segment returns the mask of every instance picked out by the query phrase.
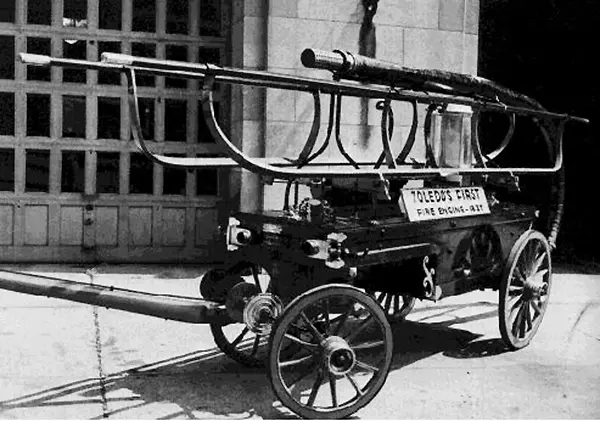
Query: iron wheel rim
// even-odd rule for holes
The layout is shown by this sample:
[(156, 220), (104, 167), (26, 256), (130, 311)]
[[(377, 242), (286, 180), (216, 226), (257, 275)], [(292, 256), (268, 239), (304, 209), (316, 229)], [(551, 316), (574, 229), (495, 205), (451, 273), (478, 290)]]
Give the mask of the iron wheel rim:
[(552, 274), (551, 251), (547, 239), (538, 231), (531, 230), (524, 233), (514, 245), (506, 265), (499, 292), (500, 298), (499, 304), (500, 322), (500, 329), (503, 340), (513, 350), (519, 349), (529, 345), (539, 328), (548, 305), (552, 280)]
[[(375, 397), (385, 382), (391, 365), (393, 346), (391, 327), (382, 308), (373, 298), (357, 288), (346, 285), (325, 285), (302, 294), (289, 304), (274, 326), (271, 337), (271, 350), (268, 367), (270, 380), (275, 394), (282, 404), (301, 417), (326, 419), (347, 417), (366, 405)], [(342, 313), (335, 313), (328, 310), (330, 304), (341, 299), (349, 302)], [(284, 352), (289, 341), (299, 344), (299, 350), (292, 356)], [(331, 354), (330, 343), (341, 343), (340, 348)], [(337, 351), (342, 358), (340, 362), (335, 360)], [(365, 311), (357, 311), (359, 306)], [(347, 361), (354, 358), (351, 365)]]

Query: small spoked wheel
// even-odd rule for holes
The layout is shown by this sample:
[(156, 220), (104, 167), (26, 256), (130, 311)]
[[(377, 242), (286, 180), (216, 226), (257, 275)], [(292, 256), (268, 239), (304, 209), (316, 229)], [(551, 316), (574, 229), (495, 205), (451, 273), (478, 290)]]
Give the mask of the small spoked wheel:
[[(331, 284), (315, 288), (299, 296), (288, 305), (274, 325), (271, 335), (271, 352), (269, 356), (268, 373), (275, 394), (282, 404), (298, 415), (305, 418), (345, 418), (366, 405), (374, 398), (384, 384), (392, 362), (393, 342), (390, 325), (382, 308), (373, 298), (357, 288), (341, 284)], [(289, 348), (289, 342), (298, 345), (293, 355), (284, 351)]]
[[(252, 367), (264, 366), (268, 352), (268, 340), (271, 329), (251, 329), (246, 323), (238, 323), (223, 325), (211, 322), (210, 327), (216, 344), (221, 351), (234, 360), (244, 365)], [(222, 281), (225, 286), (238, 285), (242, 282), (246, 282), (256, 288), (255, 292), (260, 294), (270, 291), (271, 281), (270, 274), (265, 268), (258, 264), (244, 262), (236, 265), (225, 275), (227, 279)], [(240, 309), (240, 319), (243, 319), (242, 308)]]
[(366, 292), (377, 300), (383, 308), (390, 322), (396, 322), (404, 320), (414, 307), (416, 300), (416, 298), (410, 295), (367, 290)]
[(547, 308), (551, 285), (552, 272), (550, 247), (547, 240), (539, 231), (530, 230), (522, 234), (513, 247), (506, 263), (499, 290), (499, 324), (501, 335), (505, 343), (513, 350), (519, 349), (528, 345), (537, 331)]

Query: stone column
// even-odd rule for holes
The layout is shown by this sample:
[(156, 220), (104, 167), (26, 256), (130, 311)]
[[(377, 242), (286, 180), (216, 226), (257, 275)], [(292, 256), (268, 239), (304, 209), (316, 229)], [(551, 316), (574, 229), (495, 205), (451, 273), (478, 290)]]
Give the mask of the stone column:
[[(263, 70), (267, 68), (268, 34), (267, 36), (268, 13), (268, 0), (233, 0), (232, 4), (231, 51), (231, 66), (238, 68)], [(265, 144), (265, 89), (246, 86), (233, 85), (231, 91), (231, 138), (234, 144), (250, 156), (264, 156)], [(245, 211), (256, 211), (263, 208), (263, 185), (257, 175), (242, 169), (235, 169), (230, 172), (229, 182), (230, 208)]]

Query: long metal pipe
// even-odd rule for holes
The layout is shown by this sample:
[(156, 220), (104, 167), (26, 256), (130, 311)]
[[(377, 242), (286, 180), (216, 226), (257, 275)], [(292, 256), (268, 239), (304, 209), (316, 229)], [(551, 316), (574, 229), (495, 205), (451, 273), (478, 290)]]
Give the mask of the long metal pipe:
[(40, 66), (53, 66), (83, 68), (94, 70), (134, 71), (174, 77), (203, 79), (208, 75), (214, 76), (216, 82), (253, 85), (269, 88), (314, 92), (316, 89), (325, 94), (329, 93), (368, 98), (388, 98), (401, 101), (416, 101), (420, 103), (453, 103), (485, 108), (493, 111), (514, 113), (518, 115), (525, 115), (564, 119), (588, 123), (587, 119), (565, 114), (533, 109), (529, 107), (512, 106), (482, 99), (476, 99), (449, 94), (448, 95), (407, 90), (390, 90), (389, 86), (366, 85), (283, 74), (259, 70), (239, 69), (199, 63), (192, 63), (136, 57), (117, 53), (102, 53), (103, 62), (92, 62), (84, 60), (68, 59), (28, 53), (19, 53), (20, 59), (24, 64)]
[(201, 299), (170, 295), (157, 294), (79, 282), (44, 276), (27, 274), (19, 272), (6, 270), (0, 270), (0, 289), (33, 295), (45, 296), (83, 303), (171, 320), (196, 324), (215, 322), (221, 322), (226, 323), (230, 321), (225, 309), (217, 303)]
[(504, 104), (544, 110), (542, 106), (535, 100), (484, 78), (472, 75), (434, 69), (421, 69), (411, 68), (354, 53), (337, 50), (331, 52), (309, 48), (304, 50), (301, 55), (301, 61), (305, 67), (324, 69), (334, 72), (337, 78), (355, 80), (397, 87), (423, 89), (434, 92), (446, 93), (486, 99), (492, 102), (500, 102)]

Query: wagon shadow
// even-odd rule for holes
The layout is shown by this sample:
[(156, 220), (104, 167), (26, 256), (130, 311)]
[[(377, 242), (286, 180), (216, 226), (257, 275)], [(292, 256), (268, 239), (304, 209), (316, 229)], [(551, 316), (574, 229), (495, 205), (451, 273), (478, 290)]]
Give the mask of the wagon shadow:
[[(394, 338), (394, 357), (391, 370), (398, 369), (436, 354), (441, 354), (447, 357), (462, 359), (471, 358), (481, 358), (508, 352), (508, 349), (500, 338), (489, 338), (481, 339), (484, 335), (457, 327), (467, 323), (497, 317), (497, 303), (478, 302), (479, 307), (490, 307), (491, 309), (467, 316), (461, 317), (452, 317), (447, 320), (436, 322), (428, 322), (428, 319), (451, 315), (455, 311), (474, 306), (473, 304), (447, 305), (432, 308), (430, 309), (438, 311), (432, 315), (421, 317), (417, 316), (415, 321), (407, 320), (393, 326)], [(422, 311), (427, 309), (417, 309), (415, 313)]]
[[(232, 418), (241, 419), (257, 417), (268, 419), (296, 418), (291, 412), (276, 402), (264, 369), (254, 369), (242, 366), (232, 361), (215, 348), (182, 355), (108, 375), (101, 382), (94, 378), (84, 379), (6, 401), (0, 403), (0, 418), (12, 409), (20, 409), (74, 405), (95, 405), (98, 409), (96, 420), (109, 417), (159, 419), (186, 418), (197, 419)], [(495, 309), (467, 317), (456, 317), (442, 322), (408, 321), (392, 325), (395, 346), (392, 371), (440, 353), (454, 358), (471, 358), (482, 357), (499, 350), (494, 340), (477, 341), (482, 335), (461, 329), (460, 325), (474, 320), (497, 316)], [(461, 309), (463, 305), (446, 307), (441, 311)]]
[(183, 418), (198, 419), (231, 418), (242, 419), (255, 417), (270, 418), (282, 418), (273, 403), (274, 399), (264, 370), (247, 368), (232, 361), (215, 348), (178, 356), (120, 372), (110, 374), (102, 379), (88, 378), (54, 387), (6, 401), (0, 402), (0, 418), (6, 418), (7, 411), (16, 409), (39, 408), (50, 407), (83, 406), (97, 408), (97, 415), (91, 419), (100, 419), (114, 417), (136, 419), (164, 419)]

